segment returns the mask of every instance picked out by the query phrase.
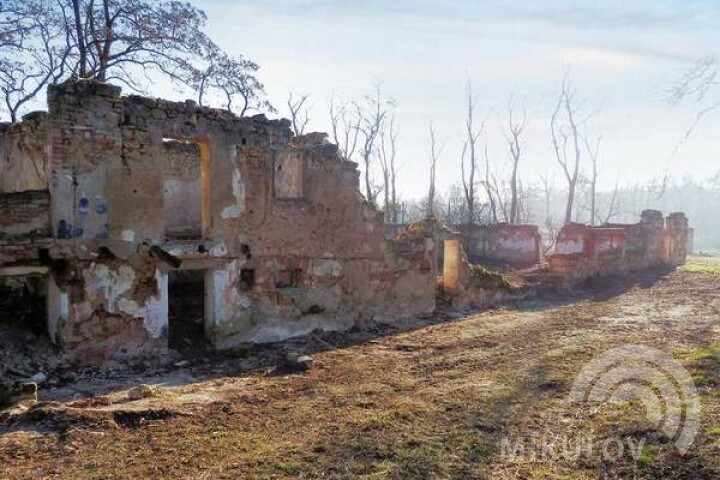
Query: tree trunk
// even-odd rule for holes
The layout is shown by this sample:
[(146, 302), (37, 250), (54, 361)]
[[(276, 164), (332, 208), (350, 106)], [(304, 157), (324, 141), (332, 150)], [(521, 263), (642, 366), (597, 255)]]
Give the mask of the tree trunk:
[(79, 55), (79, 67), (78, 76), (84, 79), (87, 75), (87, 52), (86, 50), (85, 39), (80, 11), (80, 0), (72, 0), (73, 10), (75, 19), (75, 23)]
[(575, 195), (576, 191), (576, 180), (574, 179), (569, 182), (569, 189), (566, 207), (565, 218), (565, 224), (572, 223), (572, 216), (574, 204)]
[(509, 223), (513, 224), (517, 223), (518, 213), (518, 199), (517, 176), (517, 162), (514, 165), (510, 183), (511, 191), (511, 203), (510, 208)]

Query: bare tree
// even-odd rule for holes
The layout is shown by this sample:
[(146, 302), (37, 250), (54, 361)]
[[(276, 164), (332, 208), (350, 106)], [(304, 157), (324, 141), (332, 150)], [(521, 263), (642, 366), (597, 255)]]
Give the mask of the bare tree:
[(518, 223), (521, 206), (520, 203), (520, 188), (518, 177), (518, 169), (523, 152), (524, 143), (523, 145), (522, 135), (527, 125), (527, 115), (524, 108), (520, 119), (515, 116), (512, 96), (508, 102), (508, 129), (504, 132), (511, 157), (511, 173), (509, 183), (510, 194), (509, 223)]
[(490, 210), (490, 219), (491, 223), (496, 224), (498, 223), (498, 209), (499, 189), (497, 179), (491, 174), (490, 163), (487, 144), (484, 148), (485, 166), (484, 179), (482, 183), (485, 190)]
[(291, 124), (294, 134), (297, 136), (304, 134), (307, 126), (310, 120), (309, 115), (310, 107), (306, 104), (309, 98), (309, 94), (301, 94), (296, 96), (292, 91), (289, 91), (287, 104), (290, 115)]
[(395, 130), (395, 118), (394, 113), (389, 117), (389, 121), (384, 122), (380, 132), (379, 153), (380, 163), (382, 168), (384, 187), (384, 205), (386, 222), (390, 221), (393, 225), (398, 223), (397, 175), (396, 155), (397, 153), (397, 133)]
[(387, 120), (395, 106), (394, 100), (385, 97), (382, 93), (380, 84), (376, 84), (374, 94), (364, 96), (361, 100), (350, 101), (338, 100), (335, 95), (331, 95), (329, 109), (333, 140), (344, 157), (350, 160), (357, 153), (363, 162), (365, 195), (370, 204), (377, 207), (377, 197), (385, 186), (385, 182), (375, 183), (373, 173), (377, 164), (376, 160), (382, 155), (382, 147), (379, 143), (380, 135), (384, 128)]
[(139, 84), (131, 72), (135, 69), (141, 72), (159, 71), (176, 80), (185, 81), (193, 67), (193, 63), (205, 59), (219, 49), (202, 31), (206, 21), (206, 13), (189, 3), (172, 1), (153, 2), (140, 0), (72, 0), (81, 4), (82, 18), (76, 18), (76, 29), (84, 33), (77, 38), (78, 49), (82, 50), (83, 43), (86, 47), (87, 65), (87, 76), (102, 81), (114, 79), (139, 91)]
[[(568, 192), (565, 213), (565, 223), (571, 223), (572, 219), (581, 165), (581, 149), (578, 131), (578, 122), (576, 118), (577, 104), (569, 83), (569, 78), (567, 74), (563, 79), (556, 107), (551, 117), (550, 123), (552, 139), (552, 144), (556, 159), (562, 170), (568, 185)], [(570, 146), (570, 153), (567, 152)]]
[(706, 116), (720, 107), (720, 100), (709, 100), (710, 94), (720, 83), (720, 59), (716, 56), (709, 56), (702, 59), (686, 72), (680, 80), (672, 86), (667, 93), (666, 100), (673, 106), (685, 101), (695, 102), (699, 108), (692, 123), (685, 132), (683, 136), (676, 146), (673, 153), (677, 153), (680, 148), (689, 138), (694, 130)]
[(590, 213), (590, 224), (595, 226), (599, 215), (597, 203), (597, 184), (599, 173), (598, 157), (602, 136), (598, 136), (593, 144), (588, 140), (588, 135), (583, 135), (582, 139), (589, 157), (591, 169), (589, 181), (590, 193), (589, 191), (590, 203), (589, 211)]
[(544, 219), (543, 224), (545, 235), (544, 250), (544, 254), (548, 253), (554, 246), (557, 235), (557, 227), (553, 219), (552, 212), (552, 197), (554, 190), (554, 179), (545, 175), (540, 175), (541, 186), (544, 198)]
[(329, 111), (331, 123), (333, 141), (338, 147), (343, 157), (350, 160), (356, 152), (360, 130), (360, 124), (362, 119), (357, 105), (342, 101), (338, 101), (333, 94), (330, 99)]
[(200, 97), (211, 84), (225, 99), (226, 108), (244, 112), (252, 108), (267, 108), (263, 86), (255, 76), (257, 65), (240, 57), (233, 58), (224, 53), (203, 31), (206, 21), (205, 12), (187, 2), (136, 0), (3, 0), (0, 4), (0, 44), (7, 48), (0, 49), (0, 91), (4, 93), (5, 106), (12, 119), (17, 119), (20, 109), (32, 101), (47, 85), (64, 80), (71, 76), (100, 81), (116, 81), (142, 93), (151, 76), (159, 73), (192, 88), (201, 87)]
[(383, 127), (388, 111), (393, 105), (393, 101), (384, 98), (381, 91), (380, 84), (376, 85), (374, 95), (367, 95), (364, 99), (364, 103), (358, 105), (357, 109), (359, 113), (359, 125), (358, 129), (361, 137), (360, 148), (360, 154), (364, 164), (364, 169), (366, 197), (370, 204), (376, 206), (379, 189), (373, 184), (372, 177), (373, 160), (376, 152), (376, 143), (379, 134)]
[(427, 202), (427, 215), (430, 216), (435, 214), (436, 187), (436, 172), (437, 162), (443, 150), (443, 146), (438, 144), (435, 129), (431, 121), (428, 128), (429, 129), (430, 147), (430, 169), (429, 184)]
[(620, 213), (620, 210), (618, 201), (618, 192), (619, 188), (618, 186), (618, 182), (616, 181), (614, 188), (612, 192), (607, 211), (607, 215), (604, 217), (603, 224), (607, 224), (613, 218)]
[(78, 52), (78, 64), (77, 73), (80, 78), (86, 78), (88, 74), (88, 56), (86, 42), (85, 31), (83, 26), (82, 9), (80, 4), (80, 0), (72, 0), (73, 15), (75, 31), (75, 36)]
[(0, 83), (0, 90), (3, 106), (13, 123), (18, 121), (21, 110), (37, 96), (47, 84), (54, 83), (64, 77), (68, 69), (68, 61), (71, 51), (70, 32), (67, 19), (68, 11), (60, 5), (54, 10), (48, 2), (33, 0), (11, 0), (0, 4)]
[(473, 95), (470, 82), (468, 80), (466, 88), (467, 99), (465, 125), (465, 139), (463, 143), (461, 158), (461, 163), (462, 185), (465, 199), (467, 214), (466, 222), (472, 225), (477, 219), (476, 196), (475, 186), (476, 186), (477, 162), (476, 148), (478, 140), (485, 128), (485, 122), (484, 120), (476, 130), (475, 125), (475, 99)]
[(213, 94), (221, 99), (227, 111), (234, 112), (242, 117), (251, 111), (261, 111), (276, 112), (275, 108), (265, 99), (264, 87), (254, 74), (260, 68), (257, 64), (241, 57), (231, 57), (219, 50), (214, 50), (207, 59), (207, 66), (202, 70), (195, 68), (192, 72), (192, 80), (188, 83), (198, 93), (198, 102), (202, 107), (206, 95)]

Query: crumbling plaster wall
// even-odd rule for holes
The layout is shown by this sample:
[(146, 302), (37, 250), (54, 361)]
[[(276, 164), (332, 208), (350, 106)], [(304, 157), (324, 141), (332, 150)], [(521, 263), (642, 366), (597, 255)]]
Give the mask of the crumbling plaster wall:
[[(158, 318), (166, 318), (167, 282), (164, 274), (170, 267), (149, 256), (148, 247), (155, 245), (183, 260), (183, 268), (206, 269), (206, 329), (209, 339), (220, 349), (246, 341), (276, 341), (316, 329), (345, 329), (365, 319), (426, 313), (434, 308), (435, 281), (431, 270), (418, 268), (414, 250), (422, 249), (424, 258), (434, 246), (423, 241), (408, 252), (400, 245), (384, 239), (381, 214), (368, 205), (360, 195), (357, 165), (340, 157), (336, 146), (328, 144), (320, 133), (293, 138), (287, 121), (268, 121), (262, 116), (241, 119), (223, 111), (199, 107), (191, 102), (178, 103), (135, 96), (121, 97), (118, 87), (86, 81), (50, 87), (49, 104), (52, 223), (56, 238), (51, 257), (72, 259), (71, 276), (54, 274), (50, 308), (53, 336), (68, 349), (81, 350), (83, 344), (96, 344), (92, 354), (114, 356), (156, 350), (164, 339)], [(208, 162), (201, 174), (203, 228), (202, 239), (168, 241), (162, 182), (168, 173), (165, 139), (175, 139), (199, 145), (201, 160)], [(116, 266), (106, 272), (98, 258), (104, 247)], [(295, 284), (281, 284), (290, 271)], [(138, 263), (148, 262), (142, 271), (135, 270)], [(127, 265), (137, 275), (129, 282), (129, 272)]]
[(537, 225), (500, 224), (498, 225), (463, 225), (455, 227), (461, 234), (463, 247), (471, 262), (492, 266), (502, 266), (506, 265), (517, 268), (523, 268), (537, 265), (540, 261), (541, 244), (542, 240)]
[(48, 291), (48, 332), (51, 339), (66, 351), (70, 360), (86, 363), (101, 362), (110, 358), (123, 358), (166, 351), (167, 343), (168, 318), (167, 305), (167, 275), (159, 271), (153, 261), (137, 256), (127, 262), (106, 260), (94, 262), (82, 261), (74, 262), (62, 273), (54, 272), (50, 279)]

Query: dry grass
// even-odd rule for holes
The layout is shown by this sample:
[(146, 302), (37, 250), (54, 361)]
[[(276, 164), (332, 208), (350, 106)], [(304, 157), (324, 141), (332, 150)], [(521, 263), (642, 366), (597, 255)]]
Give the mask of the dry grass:
[(720, 275), (720, 257), (698, 256), (689, 256), (685, 264), (680, 268), (684, 271), (696, 273), (716, 275)]
[[(719, 478), (720, 468), (717, 451), (720, 440), (720, 401), (717, 385), (720, 368), (720, 332), (717, 325), (719, 276), (682, 272), (653, 284), (651, 277), (634, 286), (611, 282), (585, 299), (548, 305), (533, 302), (470, 316), (459, 321), (433, 325), (343, 349), (331, 350), (315, 356), (315, 367), (305, 375), (267, 376), (265, 371), (252, 372), (248, 378), (221, 378), (228, 385), (210, 405), (176, 405), (181, 396), (169, 395), (143, 400), (153, 407), (193, 413), (106, 424), (66, 426), (65, 430), (41, 436), (13, 433), (0, 438), (1, 478), (122, 479), (157, 478), (228, 479), (478, 479), (690, 478)], [(604, 406), (568, 403), (565, 396), (584, 363), (608, 348), (629, 343), (646, 344), (673, 353), (698, 380), (703, 405), (702, 428), (694, 448), (684, 457), (647, 423), (639, 404)], [(559, 459), (513, 461), (501, 455), (501, 438), (532, 435), (545, 438), (586, 434), (650, 439), (637, 462), (627, 455), (612, 463), (589, 459), (574, 461)]]

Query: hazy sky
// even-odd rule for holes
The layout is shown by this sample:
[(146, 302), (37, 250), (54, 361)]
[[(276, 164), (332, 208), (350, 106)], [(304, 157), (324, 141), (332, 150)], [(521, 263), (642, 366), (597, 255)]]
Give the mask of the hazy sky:
[(671, 107), (664, 102), (665, 90), (699, 58), (713, 53), (720, 42), (720, 4), (716, 1), (670, 0), (534, 1), (433, 1), (261, 0), (199, 0), (195, 3), (208, 13), (210, 35), (225, 49), (251, 58), (261, 65), (260, 75), (274, 104), (283, 114), (288, 89), (312, 94), (312, 130), (329, 131), (328, 100), (331, 92), (347, 97), (362, 96), (380, 81), (384, 92), (396, 100), (403, 194), (421, 197), (427, 188), (428, 124), (432, 120), (445, 145), (438, 177), (441, 189), (458, 182), (464, 100), (463, 85), (467, 77), (473, 85), (480, 117), (489, 115), (488, 146), (491, 161), (502, 168), (509, 160), (501, 129), (511, 94), (520, 108), (524, 103), (529, 120), (521, 175), (526, 183), (535, 181), (539, 173), (555, 175), (559, 186), (562, 180), (550, 146), (549, 119), (565, 67), (570, 67), (573, 83), (587, 113), (601, 109), (588, 125), (590, 135), (602, 134), (603, 185), (611, 187), (617, 179), (628, 182), (665, 174), (706, 176), (720, 169), (716, 156), (718, 141), (717, 116), (708, 117), (674, 156), (674, 149), (693, 120), (697, 105)]

